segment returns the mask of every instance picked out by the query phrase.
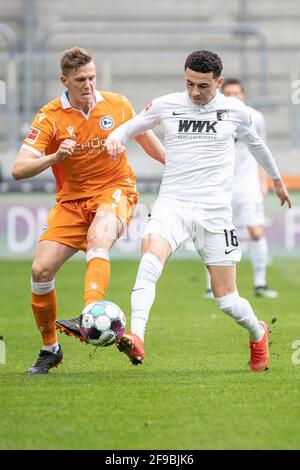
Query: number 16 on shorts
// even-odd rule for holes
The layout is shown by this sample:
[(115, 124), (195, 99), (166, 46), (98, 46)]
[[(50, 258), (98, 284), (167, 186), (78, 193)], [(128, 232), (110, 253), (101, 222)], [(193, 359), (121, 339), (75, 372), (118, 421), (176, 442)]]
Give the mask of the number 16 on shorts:
[(225, 249), (225, 254), (228, 254), (236, 250), (239, 246), (239, 244), (235, 229), (230, 230), (226, 230), (226, 228), (224, 231), (226, 248)]

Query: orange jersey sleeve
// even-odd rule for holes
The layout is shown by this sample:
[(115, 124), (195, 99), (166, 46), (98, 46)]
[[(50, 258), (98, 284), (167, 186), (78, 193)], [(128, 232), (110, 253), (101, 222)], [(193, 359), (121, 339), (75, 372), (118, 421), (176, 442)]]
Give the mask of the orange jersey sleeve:
[(27, 149), (40, 156), (46, 153), (46, 150), (52, 141), (55, 135), (55, 131), (57, 126), (56, 121), (56, 117), (55, 112), (59, 106), (58, 100), (54, 100), (39, 110), (32, 123), (26, 138), (24, 140), (22, 147)]
[(93, 197), (106, 188), (128, 179), (129, 183), (135, 181), (135, 175), (129, 165), (125, 151), (116, 161), (110, 158), (105, 147), (105, 140), (113, 129), (133, 117), (134, 112), (130, 102), (123, 95), (107, 92), (95, 92), (95, 104), (88, 114), (82, 112), (71, 107), (65, 91), (61, 97), (49, 103), (40, 110), (33, 121), (31, 128), (25, 140), (22, 147), (31, 151), (41, 157), (56, 152), (62, 141), (75, 135), (76, 147), (73, 155), (52, 166), (57, 185), (57, 201), (65, 201)]

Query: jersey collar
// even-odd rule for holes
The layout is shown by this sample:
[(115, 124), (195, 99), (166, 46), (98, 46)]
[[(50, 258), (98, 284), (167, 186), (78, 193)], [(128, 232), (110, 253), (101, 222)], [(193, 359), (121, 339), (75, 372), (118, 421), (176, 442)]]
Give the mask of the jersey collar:
[(187, 92), (186, 93), (186, 98), (189, 103), (192, 104), (193, 107), (198, 110), (209, 111), (214, 110), (219, 99), (219, 96), (220, 94), (218, 89), (216, 92), (216, 94), (209, 102), (204, 105), (200, 105), (200, 106), (193, 103), (190, 99)]
[(217, 89), (216, 94), (209, 102), (202, 106), (202, 107), (205, 111), (209, 111), (214, 110), (219, 99), (219, 89), (218, 91)]
[[(64, 90), (60, 98), (63, 109), (67, 109), (72, 107), (69, 101), (68, 96), (68, 90)], [(94, 97), (94, 106), (99, 102), (104, 100), (103, 96), (101, 94), (98, 90), (95, 90)]]

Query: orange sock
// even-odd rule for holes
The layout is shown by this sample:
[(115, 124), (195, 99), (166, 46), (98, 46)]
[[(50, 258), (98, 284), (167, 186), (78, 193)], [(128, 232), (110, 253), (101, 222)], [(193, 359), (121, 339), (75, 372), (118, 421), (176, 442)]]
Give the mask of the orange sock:
[(49, 292), (41, 295), (36, 293), (32, 292), (32, 299), (31, 303), (33, 312), (37, 326), (41, 333), (44, 346), (49, 346), (57, 342), (57, 336), (56, 332), (55, 323), (57, 316), (57, 310), (56, 293), (55, 288)]
[(85, 279), (84, 302), (85, 306), (92, 302), (97, 301), (104, 299), (107, 287), (109, 282), (110, 276), (110, 262), (102, 258), (96, 257), (87, 262), (87, 269)]

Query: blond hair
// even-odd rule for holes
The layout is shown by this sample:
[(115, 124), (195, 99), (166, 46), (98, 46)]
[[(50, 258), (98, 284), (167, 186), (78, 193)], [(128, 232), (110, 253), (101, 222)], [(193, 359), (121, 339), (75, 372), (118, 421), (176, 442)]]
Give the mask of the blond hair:
[(73, 48), (66, 50), (62, 53), (61, 59), (60, 61), (61, 71), (64, 76), (68, 76), (70, 72), (75, 71), (80, 67), (87, 64), (93, 60), (92, 55), (86, 50), (82, 48), (77, 47), (73, 47)]

